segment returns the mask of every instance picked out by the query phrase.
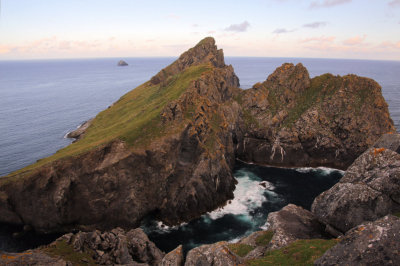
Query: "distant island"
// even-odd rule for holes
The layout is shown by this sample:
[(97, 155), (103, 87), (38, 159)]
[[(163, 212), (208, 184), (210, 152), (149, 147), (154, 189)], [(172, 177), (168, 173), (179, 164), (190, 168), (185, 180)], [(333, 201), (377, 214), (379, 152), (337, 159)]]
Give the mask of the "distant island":
[(128, 66), (128, 63), (123, 60), (120, 60), (117, 65), (120, 66)]

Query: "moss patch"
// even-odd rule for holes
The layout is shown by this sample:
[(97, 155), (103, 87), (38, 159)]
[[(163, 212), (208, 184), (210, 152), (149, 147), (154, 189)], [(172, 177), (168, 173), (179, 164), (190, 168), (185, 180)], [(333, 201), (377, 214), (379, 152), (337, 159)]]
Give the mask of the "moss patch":
[(256, 266), (263, 265), (313, 265), (314, 261), (320, 257), (329, 249), (338, 243), (338, 240), (334, 239), (330, 240), (316, 239), (310, 240), (298, 240), (294, 242), (288, 246), (277, 250), (267, 252), (263, 258), (246, 261), (246, 265)]
[(396, 212), (398, 213), (394, 213), (393, 215), (399, 217), (400, 219), (400, 212)]
[(71, 262), (74, 265), (96, 265), (96, 264), (91, 255), (87, 253), (81, 252), (76, 252), (71, 245), (70, 245), (64, 240), (59, 240), (53, 245), (43, 248), (41, 250), (50, 256), (55, 257), (61, 257), (63, 260)]
[(270, 242), (274, 234), (273, 231), (269, 230), (268, 231), (264, 231), (262, 234), (257, 237), (255, 241), (257, 246), (267, 246)]
[(247, 255), (248, 253), (254, 249), (255, 248), (251, 246), (246, 244), (234, 243), (235, 244), (230, 244), (228, 245), (229, 249), (237, 255), (241, 257), (243, 257)]

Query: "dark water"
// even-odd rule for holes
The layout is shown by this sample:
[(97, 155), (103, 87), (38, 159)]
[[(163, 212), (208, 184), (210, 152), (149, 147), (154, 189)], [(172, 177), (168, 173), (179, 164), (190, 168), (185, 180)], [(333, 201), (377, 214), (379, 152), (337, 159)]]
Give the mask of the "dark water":
[[(0, 61), (0, 177), (28, 165), (39, 159), (50, 155), (71, 142), (64, 135), (109, 106), (125, 93), (148, 80), (161, 69), (176, 59), (174, 58), (124, 58), (130, 65), (124, 68), (115, 66), (120, 58), (110, 59), (11, 61)], [(150, 235), (164, 250), (168, 250), (182, 242), (189, 248), (199, 244), (213, 242), (217, 240), (230, 240), (256, 230), (262, 226), (268, 212), (276, 210), (291, 202), (308, 208), (314, 196), (331, 186), (338, 179), (339, 173), (322, 170), (300, 171), (243, 165), (237, 165), (235, 175), (239, 181), (239, 186), (236, 192), (237, 198), (233, 203), (222, 210), (214, 212), (185, 226), (173, 229), (163, 229), (159, 226), (153, 226), (154, 231)], [(380, 83), (391, 114), (397, 128), (400, 120), (400, 61), (339, 60), (325, 59), (281, 58), (243, 58), (227, 57), (225, 63), (232, 64), (240, 80), (242, 88), (250, 88), (254, 83), (262, 81), (284, 62), (303, 63), (308, 69), (311, 76), (319, 75), (327, 72), (343, 75), (352, 73), (373, 78)], [(29, 236), (25, 239), (16, 239), (9, 238), (13, 229), (0, 225), (0, 249), (14, 248), (39, 245), (29, 242), (36, 237)], [(271, 188), (266, 190), (257, 184), (264, 180), (271, 184)], [(38, 238), (39, 242), (51, 240)]]
[(213, 243), (219, 241), (233, 241), (258, 230), (265, 228), (266, 219), (269, 213), (280, 209), (290, 203), (301, 206), (309, 210), (315, 197), (335, 184), (343, 175), (343, 171), (325, 168), (308, 168), (286, 169), (270, 167), (264, 167), (237, 162), (235, 167), (234, 174), (238, 182), (235, 192), (235, 198), (224, 208), (214, 211), (188, 223), (175, 227), (167, 227), (156, 221), (146, 223), (143, 227), (149, 237), (163, 251), (167, 252), (182, 244), (186, 251), (202, 244)]

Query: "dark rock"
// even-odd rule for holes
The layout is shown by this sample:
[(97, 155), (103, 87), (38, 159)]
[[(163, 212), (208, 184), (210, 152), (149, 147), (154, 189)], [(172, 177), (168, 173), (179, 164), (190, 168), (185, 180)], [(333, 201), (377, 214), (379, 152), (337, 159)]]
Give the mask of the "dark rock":
[(350, 230), (346, 234), (337, 245), (327, 251), (322, 257), (315, 261), (315, 265), (400, 265), (400, 219), (394, 216), (389, 215), (374, 222), (365, 223), (357, 227)]
[(386, 215), (400, 210), (400, 155), (394, 151), (383, 148), (371, 148), (359, 157), (348, 169), (340, 181), (335, 186), (319, 195), (314, 201), (312, 205), (312, 211), (318, 218), (322, 222), (329, 225), (343, 233), (365, 221), (373, 221)]
[(163, 259), (162, 258), (161, 266), (182, 266), (184, 262), (183, 251), (182, 245), (181, 245), (177, 247), (177, 248), (165, 255)]
[(270, 213), (267, 219), (268, 229), (273, 230), (274, 234), (268, 246), (268, 250), (278, 249), (287, 245), (299, 239), (327, 238), (324, 232), (324, 226), (316, 218), (312, 213), (298, 206), (291, 204), (289, 204), (279, 211)]
[(231, 251), (228, 247), (228, 242), (219, 242), (214, 244), (208, 245), (203, 245), (199, 247), (193, 249), (188, 252), (186, 259), (185, 266), (197, 266), (204, 265), (225, 266), (229, 266), (238, 265), (242, 262), (240, 258)]
[(124, 60), (120, 60), (117, 65), (120, 66), (128, 66), (128, 62), (127, 64)]

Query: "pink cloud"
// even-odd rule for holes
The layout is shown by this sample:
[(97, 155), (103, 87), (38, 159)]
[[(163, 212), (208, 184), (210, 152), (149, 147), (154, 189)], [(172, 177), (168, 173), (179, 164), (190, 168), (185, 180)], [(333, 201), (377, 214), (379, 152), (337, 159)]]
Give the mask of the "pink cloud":
[(362, 44), (365, 40), (366, 39), (366, 35), (362, 35), (364, 36), (357, 36), (344, 40), (343, 43), (344, 45), (353, 46)]
[(307, 43), (314, 42), (323, 43), (328, 42), (332, 42), (337, 38), (333, 36), (324, 37), (326, 36), (321, 36), (319, 37), (314, 37), (306, 38), (299, 41), (302, 43)]

